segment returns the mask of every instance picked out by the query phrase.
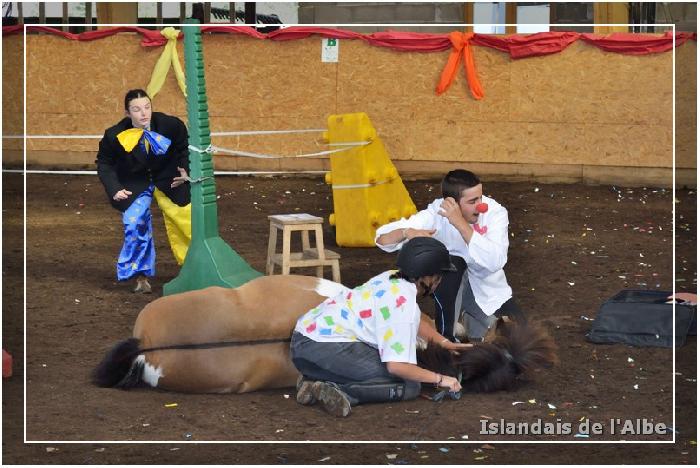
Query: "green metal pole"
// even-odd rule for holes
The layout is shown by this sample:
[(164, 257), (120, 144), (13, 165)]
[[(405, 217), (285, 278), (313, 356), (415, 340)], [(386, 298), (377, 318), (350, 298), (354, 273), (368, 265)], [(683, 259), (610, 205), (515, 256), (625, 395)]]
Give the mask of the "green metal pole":
[[(192, 239), (183, 265), (177, 277), (164, 285), (164, 295), (205, 288), (210, 286), (237, 287), (263, 274), (255, 270), (219, 237), (216, 195), (212, 157), (210, 153), (190, 150), (190, 178), (202, 181), (191, 183), (192, 222)], [(204, 72), (201, 33), (198, 20), (187, 19), (184, 26), (185, 62), (189, 139), (189, 143), (192, 147), (204, 150), (210, 145), (210, 129)]]

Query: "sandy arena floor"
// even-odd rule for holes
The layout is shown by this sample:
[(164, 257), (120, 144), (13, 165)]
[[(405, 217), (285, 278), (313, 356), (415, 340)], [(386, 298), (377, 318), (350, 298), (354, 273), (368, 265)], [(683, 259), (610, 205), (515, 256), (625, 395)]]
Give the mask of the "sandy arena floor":
[[(358, 406), (347, 419), (333, 419), (318, 408), (301, 407), (294, 401), (292, 388), (241, 395), (185, 395), (142, 389), (127, 392), (91, 386), (88, 374), (109, 346), (129, 335), (138, 310), (161, 293), (162, 284), (177, 274), (177, 267), (166, 243), (161, 214), (154, 208), (154, 228), (159, 258), (154, 296), (131, 294), (129, 285), (116, 283), (113, 265), (121, 243), (120, 217), (108, 204), (97, 177), (27, 175), (26, 310), (27, 356), (23, 352), (23, 228), (22, 175), (3, 173), (3, 346), (15, 356), (15, 376), (3, 382), (3, 462), (10, 464), (232, 464), (311, 464), (315, 463), (430, 464), (513, 463), (696, 464), (696, 337), (676, 351), (676, 376), (672, 370), (672, 349), (593, 345), (584, 338), (601, 303), (623, 288), (672, 290), (672, 192), (663, 189), (520, 183), (485, 183), (485, 191), (509, 209), (512, 237), (506, 274), (518, 300), (532, 319), (542, 320), (558, 342), (561, 365), (511, 393), (464, 396), (461, 400), (436, 403), (422, 399), (396, 404)], [(267, 214), (305, 212), (327, 217), (332, 210), (331, 189), (319, 178), (269, 178), (219, 177), (217, 182), (220, 235), (257, 270), (264, 271), (268, 230)], [(516, 422), (577, 422), (585, 418), (608, 425), (611, 418), (653, 420), (674, 427), (676, 444), (588, 444), (593, 441), (617, 439), (607, 433), (586, 439), (569, 436), (479, 436), (480, 418)], [(696, 193), (680, 189), (676, 194), (676, 287), (694, 292), (696, 265)], [(340, 252), (343, 282), (350, 287), (391, 266), (395, 257), (373, 248), (340, 248), (335, 245), (333, 229), (325, 223), (325, 239), (328, 247)], [(56, 442), (23, 444), (23, 397), (26, 358), (26, 439), (38, 441), (179, 441), (174, 444), (61, 444)], [(406, 182), (419, 210), (437, 196), (437, 180)], [(191, 442), (228, 441), (406, 441), (374, 444), (195, 444)], [(571, 444), (484, 444), (494, 439), (536, 441), (563, 440)], [(625, 437), (629, 441), (669, 441), (673, 433), (661, 435)], [(673, 422), (674, 376), (676, 409)]]

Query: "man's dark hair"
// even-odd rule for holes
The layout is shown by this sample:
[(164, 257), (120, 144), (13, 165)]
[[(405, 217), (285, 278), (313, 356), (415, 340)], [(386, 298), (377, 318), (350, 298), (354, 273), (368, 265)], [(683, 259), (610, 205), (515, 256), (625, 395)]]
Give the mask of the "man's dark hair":
[(481, 183), (477, 175), (470, 171), (460, 169), (449, 171), (443, 179), (441, 186), (443, 198), (452, 197), (455, 201), (459, 202), (462, 192), (466, 189), (474, 187)]
[(129, 109), (129, 104), (132, 100), (145, 97), (150, 99), (150, 96), (142, 89), (134, 89), (128, 91), (125, 96), (124, 101), (124, 107), (127, 112)]

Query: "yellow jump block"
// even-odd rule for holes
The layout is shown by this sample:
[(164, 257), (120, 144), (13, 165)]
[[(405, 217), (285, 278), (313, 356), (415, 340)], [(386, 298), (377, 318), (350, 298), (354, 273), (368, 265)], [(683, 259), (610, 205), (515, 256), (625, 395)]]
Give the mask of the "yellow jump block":
[(331, 154), (331, 172), (326, 175), (326, 182), (332, 186), (334, 209), (334, 213), (330, 215), (329, 222), (336, 227), (336, 243), (341, 246), (354, 247), (365, 247), (374, 246), (374, 238), (377, 227), (416, 213), (416, 208), (374, 127), (365, 113), (331, 115), (328, 119), (328, 129), (324, 134), (325, 140), (332, 146), (342, 148), (341, 144), (370, 142), (363, 146), (352, 146), (348, 150)]

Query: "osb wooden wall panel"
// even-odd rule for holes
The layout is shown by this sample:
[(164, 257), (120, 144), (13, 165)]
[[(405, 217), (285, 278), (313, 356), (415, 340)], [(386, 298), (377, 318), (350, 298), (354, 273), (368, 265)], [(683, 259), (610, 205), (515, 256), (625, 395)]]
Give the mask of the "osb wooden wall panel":
[(513, 61), (501, 52), (479, 47), (475, 48), (475, 58), (486, 96), (481, 102), (467, 96), (466, 80), (461, 69), (450, 90), (438, 98), (432, 91), (448, 54), (404, 54), (387, 50), (368, 51), (364, 44), (345, 41), (341, 46), (338, 99), (340, 112), (366, 110), (385, 140), (392, 156), (399, 159), (469, 161), (509, 163), (594, 164), (642, 166), (666, 166), (671, 164), (671, 125), (672, 107), (671, 54), (637, 57), (605, 54), (590, 46), (576, 43), (560, 54)]
[[(212, 131), (230, 131), (310, 129), (325, 129), (327, 116), (335, 111), (336, 91), (336, 64), (320, 64), (320, 38), (283, 42), (269, 42), (240, 37), (233, 40), (228, 34), (205, 37), (204, 48), (208, 99)], [(317, 143), (322, 136), (322, 132), (311, 133), (264, 135), (248, 135), (233, 137), (214, 137), (214, 144), (222, 147), (263, 154), (285, 156), (322, 151), (326, 149)], [(276, 169), (281, 168), (279, 160), (269, 160), (264, 163)], [(217, 167), (229, 166), (230, 161), (217, 163)], [(222, 155), (218, 160), (231, 159)]]
[(697, 50), (695, 42), (690, 41), (676, 49), (676, 167), (695, 168), (697, 163), (697, 66)]
[[(117, 123), (124, 116), (123, 97), (127, 89), (145, 88), (149, 81), (153, 67), (163, 48), (141, 48), (139, 34), (126, 33), (95, 41), (79, 42), (48, 35), (28, 35), (27, 43), (27, 133), (31, 135), (50, 134), (60, 135), (69, 134), (97, 135), (103, 133), (106, 128)], [(155, 96), (154, 107), (186, 119), (186, 106), (174, 78), (169, 76), (159, 94)], [(33, 140), (28, 143), (28, 150), (51, 150), (68, 149), (80, 151), (96, 151), (98, 140)]]
[[(206, 75), (212, 131), (240, 130), (276, 130), (324, 128), (328, 114), (367, 111), (394, 160), (409, 163), (437, 161), (493, 164), (670, 167), (672, 136), (672, 54), (636, 57), (607, 53), (579, 41), (560, 54), (513, 61), (504, 53), (476, 46), (473, 50), (486, 97), (478, 102), (469, 95), (462, 67), (452, 87), (440, 97), (433, 90), (449, 53), (404, 53), (369, 46), (360, 41), (340, 41), (340, 60), (338, 64), (320, 63), (320, 38), (283, 42), (261, 41), (239, 36), (217, 35), (204, 37)], [(77, 42), (46, 35), (28, 36), (28, 134), (100, 134), (123, 116), (122, 97), (126, 89), (146, 86), (162, 48), (142, 48), (137, 34), (122, 34), (97, 41)], [(695, 167), (695, 66), (696, 43), (691, 41), (677, 49), (677, 166)], [(286, 156), (326, 149), (318, 144), (321, 133), (216, 137), (213, 144), (231, 149)], [(321, 169), (329, 167), (324, 159), (253, 160), (248, 158), (216, 157), (217, 169)], [(86, 165), (93, 161), (98, 140), (32, 140), (30, 151), (86, 151)], [(172, 74), (155, 100), (155, 108), (186, 119), (186, 106)], [(14, 52), (20, 35), (3, 40), (4, 64)], [(17, 91), (3, 86), (5, 96)], [(182, 61), (183, 44), (177, 46)]]
[[(23, 135), (23, 41), (21, 34), (2, 39), (2, 94), (3, 98), (2, 115), (2, 129), (4, 135)], [(22, 140), (3, 139), (3, 149), (10, 150), (22, 148)]]

